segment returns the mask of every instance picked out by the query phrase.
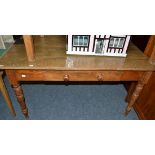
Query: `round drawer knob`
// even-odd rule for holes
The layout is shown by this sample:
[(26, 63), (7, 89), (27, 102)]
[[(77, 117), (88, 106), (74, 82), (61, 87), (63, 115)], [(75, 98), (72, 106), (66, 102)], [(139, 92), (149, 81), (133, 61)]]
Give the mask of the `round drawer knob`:
[(97, 77), (98, 81), (103, 81), (103, 75), (102, 74), (98, 74)]
[(64, 81), (69, 81), (69, 75), (65, 74), (67, 75), (64, 75)]

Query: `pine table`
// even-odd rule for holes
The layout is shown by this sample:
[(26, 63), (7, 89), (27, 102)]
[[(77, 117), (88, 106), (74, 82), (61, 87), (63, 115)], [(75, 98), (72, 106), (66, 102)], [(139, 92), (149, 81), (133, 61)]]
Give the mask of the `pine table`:
[(130, 43), (127, 53), (128, 54), (126, 58), (122, 57), (91, 56), (71, 55), (66, 55), (66, 36), (46, 36), (42, 37), (38, 36), (33, 36), (33, 41), (30, 36), (25, 36), (24, 40), (26, 45), (13, 45), (9, 52), (0, 59), (0, 69), (5, 70), (8, 78), (13, 88), (18, 101), (22, 112), (27, 119), (28, 115), (28, 111), (24, 97), (23, 91), (21, 85), (21, 81), (62, 81), (66, 82), (71, 81), (131, 81), (137, 81), (136, 87), (131, 95), (130, 93), (131, 98), (126, 107), (125, 114), (128, 114), (138, 97), (142, 90), (144, 86), (148, 81), (152, 73), (155, 69), (155, 67), (153, 64), (153, 58), (149, 58), (138, 49), (134, 44)]

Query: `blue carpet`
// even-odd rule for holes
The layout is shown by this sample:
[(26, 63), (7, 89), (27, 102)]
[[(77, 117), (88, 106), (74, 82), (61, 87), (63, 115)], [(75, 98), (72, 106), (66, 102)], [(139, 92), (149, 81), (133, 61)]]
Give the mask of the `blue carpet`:
[[(68, 85), (58, 84), (23, 84), (22, 86), (26, 100), (27, 106), (29, 110), (29, 114), (30, 120), (136, 120), (138, 119), (137, 115), (133, 109), (126, 118), (123, 114), (126, 106), (124, 99), (127, 94), (125, 89), (122, 84), (114, 84), (92, 85), (74, 84)], [(25, 119), (21, 112), (17, 101), (13, 91), (6, 77), (5, 76), (4, 80), (15, 109), (17, 115), (16, 118), (12, 117), (7, 106), (1, 93), (0, 94), (0, 120), (20, 120)]]

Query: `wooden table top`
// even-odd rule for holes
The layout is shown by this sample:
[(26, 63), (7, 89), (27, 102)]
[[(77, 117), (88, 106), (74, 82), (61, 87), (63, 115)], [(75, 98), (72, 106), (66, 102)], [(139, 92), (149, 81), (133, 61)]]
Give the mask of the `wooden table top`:
[(67, 55), (66, 52), (66, 40), (65, 36), (48, 36), (42, 37), (38, 36), (34, 36), (35, 54), (35, 61), (33, 62), (28, 62), (26, 53), (24, 45), (13, 45), (8, 52), (8, 53), (3, 56), (0, 60), (0, 69), (40, 69), (61, 70), (118, 70), (149, 71), (153, 71), (155, 70), (155, 66), (150, 64), (148, 61), (148, 57), (143, 54), (136, 46), (131, 43), (130, 44), (127, 53), (127, 57), (117, 57), (97, 56), (93, 56), (71, 55)]

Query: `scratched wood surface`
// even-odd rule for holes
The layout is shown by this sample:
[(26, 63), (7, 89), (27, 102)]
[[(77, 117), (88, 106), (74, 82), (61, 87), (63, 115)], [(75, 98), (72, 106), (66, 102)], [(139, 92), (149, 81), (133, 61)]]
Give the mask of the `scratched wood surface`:
[(130, 43), (129, 47), (127, 52), (128, 54), (126, 58), (121, 57), (117, 57), (95, 56), (90, 56), (70, 55), (66, 55), (65, 50), (66, 52), (66, 37), (64, 36), (47, 36), (43, 37), (37, 36), (33, 36), (34, 40), (35, 57), (35, 61), (31, 62), (28, 61), (24, 45), (13, 45), (6, 55), (3, 56), (0, 60), (0, 69), (40, 69), (61, 70), (124, 70), (137, 71), (135, 70), (142, 71), (153, 71), (155, 70), (155, 66), (150, 64), (148, 60), (147, 56), (144, 55), (134, 44)]

